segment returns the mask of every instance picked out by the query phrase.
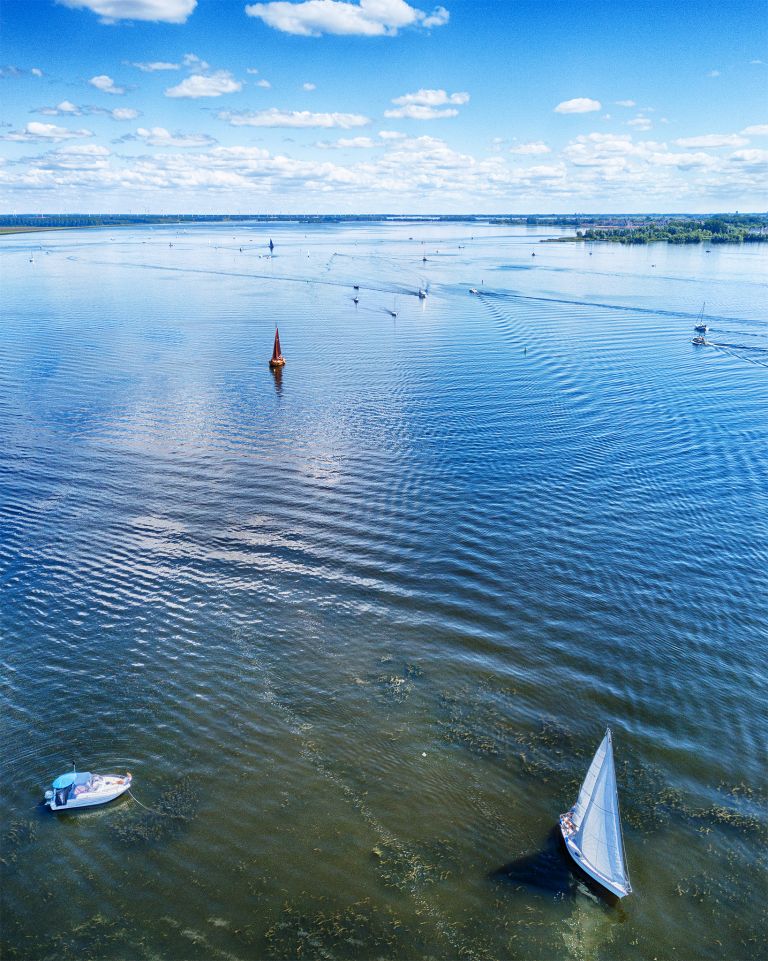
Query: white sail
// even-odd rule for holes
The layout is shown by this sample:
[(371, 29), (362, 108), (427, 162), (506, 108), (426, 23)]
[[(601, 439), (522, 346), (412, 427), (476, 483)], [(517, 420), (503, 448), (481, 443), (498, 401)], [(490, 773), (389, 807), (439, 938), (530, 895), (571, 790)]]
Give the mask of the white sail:
[(571, 817), (574, 830), (567, 839), (569, 849), (581, 866), (612, 891), (620, 896), (630, 893), (631, 887), (625, 862), (615, 774), (611, 734), (608, 730), (593, 759), (573, 810)]

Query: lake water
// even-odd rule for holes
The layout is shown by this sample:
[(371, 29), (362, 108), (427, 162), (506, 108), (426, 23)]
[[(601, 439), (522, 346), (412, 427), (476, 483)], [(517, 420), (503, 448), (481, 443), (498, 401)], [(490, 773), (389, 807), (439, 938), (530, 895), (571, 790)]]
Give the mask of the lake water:
[[(768, 647), (768, 251), (757, 248), (540, 244), (550, 230), (461, 224), (238, 225), (61, 231), (1, 239), (4, 307), (0, 335), (0, 565), (2, 576), (2, 954), (7, 959), (499, 959), (757, 959), (766, 949), (766, 651)], [(632, 896), (611, 905), (578, 877), (552, 829), (570, 805), (607, 724), (613, 731)], [(56, 816), (38, 806), (46, 786), (75, 762), (82, 770), (133, 772), (136, 802), (128, 797), (90, 812)], [(267, 368), (276, 323), (288, 362), (280, 377)], [(693, 324), (706, 300), (710, 346), (692, 346)]]

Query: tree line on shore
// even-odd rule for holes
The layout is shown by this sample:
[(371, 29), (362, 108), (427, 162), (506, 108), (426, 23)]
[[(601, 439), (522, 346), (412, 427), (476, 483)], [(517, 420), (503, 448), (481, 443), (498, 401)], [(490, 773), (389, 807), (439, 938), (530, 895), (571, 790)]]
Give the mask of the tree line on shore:
[(760, 215), (719, 215), (700, 219), (675, 219), (651, 221), (623, 226), (590, 226), (583, 230), (577, 230), (576, 239), (587, 241), (605, 241), (626, 244), (646, 244), (656, 242), (665, 242), (675, 244), (722, 244), (768, 242), (768, 217)]

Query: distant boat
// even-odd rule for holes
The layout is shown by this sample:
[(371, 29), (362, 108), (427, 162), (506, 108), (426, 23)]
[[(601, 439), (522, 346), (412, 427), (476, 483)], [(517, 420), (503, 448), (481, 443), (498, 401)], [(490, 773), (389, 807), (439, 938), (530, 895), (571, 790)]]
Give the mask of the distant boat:
[(353, 285), (353, 289), (356, 291), (358, 291), (360, 289), (359, 285)]
[(691, 343), (695, 345), (707, 345), (707, 341), (703, 335), (697, 335), (692, 338)]
[(272, 357), (269, 362), (269, 366), (273, 369), (283, 367), (286, 362), (281, 352), (281, 348), (279, 336), (279, 330), (276, 328)]
[(474, 288), (470, 288), (469, 291), (470, 294), (475, 294), (475, 295), (479, 294), (479, 293), (478, 289)]
[(94, 806), (106, 803), (115, 799), (130, 789), (132, 781), (130, 771), (124, 776), (94, 774), (90, 772), (73, 772), (58, 776), (53, 782), (51, 789), (45, 792), (45, 804), (53, 811), (66, 810)]
[(567, 849), (573, 859), (584, 871), (617, 897), (622, 898), (632, 892), (626, 865), (620, 819), (611, 733), (607, 728), (606, 733), (591, 763), (574, 807), (560, 818), (560, 826)]
[(359, 298), (355, 296), (354, 298), (353, 296), (353, 303), (355, 303), (357, 305), (359, 302)]
[(420, 288), (418, 291), (418, 295), (419, 299), (423, 300), (426, 299), (427, 295), (426, 291), (424, 289)]
[(271, 253), (274, 249), (274, 245), (272, 240), (270, 237), (269, 246), (270, 251)]
[(704, 334), (708, 332), (709, 328), (707, 324), (704, 321), (704, 312), (706, 304), (704, 303), (701, 309), (694, 329), (696, 332)]

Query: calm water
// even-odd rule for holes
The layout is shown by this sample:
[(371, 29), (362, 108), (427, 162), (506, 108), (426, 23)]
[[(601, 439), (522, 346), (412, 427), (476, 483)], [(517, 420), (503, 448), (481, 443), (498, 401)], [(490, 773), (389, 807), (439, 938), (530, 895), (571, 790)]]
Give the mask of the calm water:
[[(547, 231), (462, 225), (238, 226), (42, 233), (0, 241), (5, 306), (0, 331), (0, 540), (3, 713), (2, 937), (4, 958), (205, 959), (541, 959), (758, 958), (766, 948), (766, 654), (768, 635), (768, 310), (765, 252), (753, 248), (630, 248), (537, 243)], [(614, 732), (627, 854), (635, 895), (610, 905), (576, 876), (551, 829), (574, 797), (607, 723)], [(155, 815), (128, 798), (91, 812), (56, 817), (38, 807), (44, 788), (74, 761), (83, 769), (133, 771), (136, 795)], [(691, 346), (693, 322), (706, 299), (713, 346)], [(276, 322), (288, 363), (280, 378), (266, 368)]]

